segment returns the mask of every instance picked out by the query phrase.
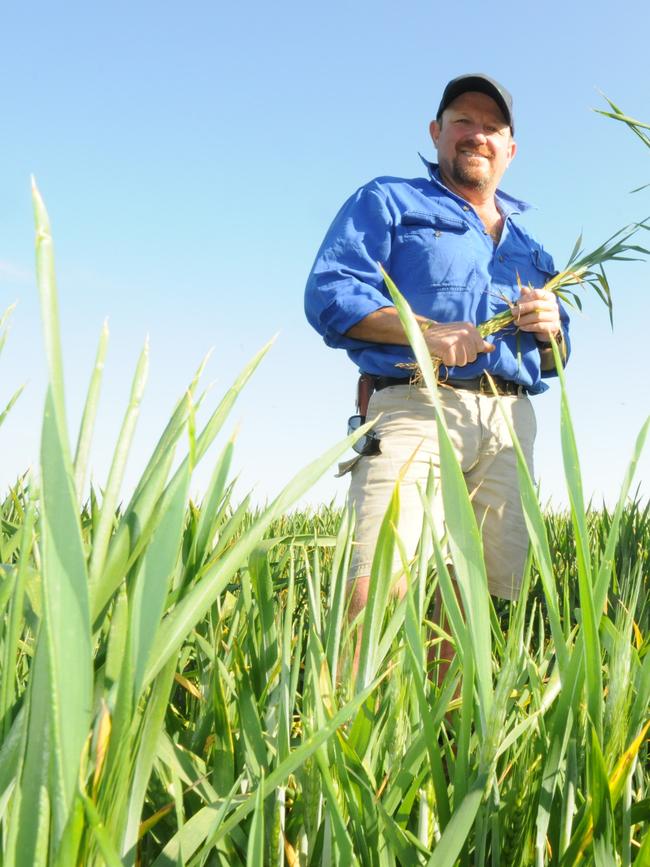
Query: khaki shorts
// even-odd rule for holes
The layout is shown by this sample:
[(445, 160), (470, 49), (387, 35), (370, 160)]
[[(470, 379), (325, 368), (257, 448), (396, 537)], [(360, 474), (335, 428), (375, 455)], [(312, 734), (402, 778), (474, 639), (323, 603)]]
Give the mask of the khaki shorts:
[[(378, 533), (400, 470), (411, 460), (400, 487), (400, 513), (398, 532), (410, 557), (414, 556), (420, 538), (423, 510), (419, 487), (424, 492), (430, 468), (439, 483), (439, 449), (433, 404), (427, 388), (398, 385), (373, 393), (368, 409), (368, 420), (382, 414), (374, 429), (380, 440), (381, 454), (361, 457), (350, 463), (351, 482), (348, 500), (356, 516), (355, 538), (349, 580), (369, 575)], [(514, 448), (497, 399), (490, 395), (440, 386), (439, 394), (451, 440), (462, 469), (482, 535), (489, 589), (492, 594), (509, 599), (517, 597), (528, 548), (528, 537), (521, 506)], [(514, 428), (532, 474), (536, 421), (529, 397), (523, 396), (501, 396), (500, 401)], [(433, 511), (440, 536), (444, 531), (444, 517), (440, 489), (437, 483), (433, 504)], [(401, 560), (396, 555), (394, 569), (401, 569)]]

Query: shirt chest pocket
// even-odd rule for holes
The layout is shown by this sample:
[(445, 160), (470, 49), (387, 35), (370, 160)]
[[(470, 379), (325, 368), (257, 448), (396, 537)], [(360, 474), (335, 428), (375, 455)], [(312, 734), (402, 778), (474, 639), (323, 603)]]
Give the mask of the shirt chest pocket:
[(535, 249), (532, 253), (532, 257), (533, 265), (542, 277), (544, 283), (548, 282), (550, 279), (558, 273), (557, 269), (555, 267), (551, 256), (542, 249)]
[(400, 224), (397, 228), (392, 257), (395, 273), (403, 274), (418, 293), (436, 290), (465, 290), (473, 284), (476, 274), (476, 256), (467, 222), (442, 214), (408, 211), (402, 215)]
[(524, 249), (516, 248), (508, 253), (507, 258), (512, 272), (512, 279), (513, 291), (515, 291), (518, 277), (524, 286), (529, 286), (533, 288), (543, 288), (548, 281), (558, 273), (551, 256), (542, 248)]

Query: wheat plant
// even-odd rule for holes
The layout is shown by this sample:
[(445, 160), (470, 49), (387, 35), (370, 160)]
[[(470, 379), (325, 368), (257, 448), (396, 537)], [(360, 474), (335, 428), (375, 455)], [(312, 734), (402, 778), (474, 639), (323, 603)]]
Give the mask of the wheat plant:
[[(443, 420), (438, 414), (446, 537), (438, 537), (431, 512), (434, 478), (423, 492), (424, 514), (419, 552), (409, 562), (395, 532), (401, 503), (398, 482), (382, 525), (372, 568), (373, 591), (362, 614), (362, 640), (346, 613), (346, 582), (354, 529), (353, 517), (332, 507), (290, 514), (291, 505), (367, 429), (361, 428), (305, 468), (264, 509), (236, 499), (230, 473), (235, 441), (226, 438), (201, 501), (190, 499), (191, 475), (227, 422), (228, 413), (268, 349), (259, 352), (211, 411), (198, 372), (178, 401), (131, 495), (123, 499), (122, 482), (146, 381), (148, 348), (141, 353), (105, 485), (85, 491), (108, 334), (103, 330), (74, 452), (70, 446), (51, 232), (42, 199), (34, 188), (38, 277), (48, 371), (38, 472), (20, 478), (0, 502), (0, 863), (9, 867), (97, 867), (101, 865), (294, 867), (426, 865), (433, 867), (650, 864), (650, 784), (648, 738), (650, 693), (650, 507), (629, 495), (648, 424), (641, 430), (615, 509), (596, 512), (584, 503), (578, 455), (562, 373), (562, 446), (570, 512), (544, 514), (523, 457), (519, 463), (521, 493), (531, 545), (520, 602), (495, 604), (488, 593), (479, 531)], [(427, 386), (437, 402), (436, 379), (421, 333), (405, 300), (392, 291)], [(393, 552), (401, 551), (408, 590), (401, 600), (394, 596)], [(455, 656), (444, 677), (436, 677), (440, 640), (451, 640)], [(443, 625), (434, 625), (431, 613), (436, 588), (443, 598)], [(463, 606), (458, 604), (446, 565), (451, 556)]]

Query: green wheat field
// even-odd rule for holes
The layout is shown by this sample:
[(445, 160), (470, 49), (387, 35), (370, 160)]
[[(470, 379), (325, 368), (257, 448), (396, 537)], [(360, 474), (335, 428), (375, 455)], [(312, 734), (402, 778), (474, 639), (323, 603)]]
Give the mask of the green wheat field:
[[(120, 501), (120, 490), (146, 377), (147, 349), (140, 357), (108, 479), (100, 491), (86, 486), (107, 335), (102, 335), (75, 446), (66, 419), (52, 242), (45, 206), (34, 188), (38, 280), (49, 374), (38, 475), (21, 477), (0, 502), (0, 859), (2, 867), (149, 865), (153, 867), (415, 865), (476, 867), (650, 865), (650, 506), (635, 495), (634, 471), (650, 421), (641, 430), (615, 508), (594, 510), (585, 503), (566, 389), (560, 376), (562, 452), (570, 506), (565, 513), (543, 510), (524, 461), (520, 460), (520, 486), (531, 545), (520, 603), (495, 603), (488, 594), (479, 530), (444, 425), (439, 422), (447, 538), (436, 537), (429, 505), (435, 480), (422, 493), (425, 510), (419, 554), (405, 565), (409, 591), (400, 601), (391, 593), (398, 486), (383, 523), (372, 569), (373, 587), (359, 632), (345, 614), (345, 587), (353, 527), (350, 515), (332, 507), (296, 512), (295, 504), (365, 430), (345, 439), (304, 469), (264, 509), (234, 499), (231, 475), (234, 441), (222, 447), (201, 503), (190, 498), (192, 476), (268, 348), (254, 358), (217, 404), (201, 387), (201, 368), (176, 405), (128, 502)], [(408, 307), (392, 290), (424, 378), (435, 394), (435, 376)], [(437, 675), (439, 645), (447, 636), (456, 652), (444, 678)], [(444, 626), (433, 626), (431, 611), (436, 588), (443, 598)], [(461, 604), (457, 601), (445, 563), (452, 558)], [(7, 337), (8, 313), (0, 320), (0, 349)]]

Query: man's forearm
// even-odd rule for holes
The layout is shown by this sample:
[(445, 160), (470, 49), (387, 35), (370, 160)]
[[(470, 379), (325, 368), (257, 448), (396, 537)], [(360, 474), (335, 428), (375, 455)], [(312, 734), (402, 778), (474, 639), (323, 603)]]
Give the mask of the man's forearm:
[[(417, 314), (416, 319), (420, 326), (428, 349), (431, 355), (447, 366), (462, 366), (474, 361), (479, 353), (492, 351), (495, 347), (483, 339), (475, 326), (466, 322), (456, 322), (440, 323)], [(409, 341), (394, 306), (379, 309), (368, 315), (346, 332), (346, 337), (372, 342), (401, 345), (408, 345)]]
[[(372, 312), (353, 326), (346, 332), (345, 336), (364, 341), (400, 345), (408, 345), (409, 341), (395, 307), (384, 307)], [(424, 317), (416, 315), (416, 320), (421, 323), (421, 327), (431, 322)]]

